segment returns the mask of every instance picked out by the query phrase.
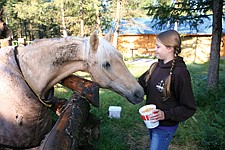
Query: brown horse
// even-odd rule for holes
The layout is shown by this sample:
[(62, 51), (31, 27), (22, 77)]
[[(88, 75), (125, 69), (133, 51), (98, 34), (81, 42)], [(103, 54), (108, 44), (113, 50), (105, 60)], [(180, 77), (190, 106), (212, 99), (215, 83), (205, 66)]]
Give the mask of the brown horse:
[(8, 39), (8, 40), (12, 39), (12, 32), (8, 27), (5, 22), (1, 19), (0, 20), (0, 39)]
[(51, 98), (54, 85), (66, 77), (77, 71), (82, 71), (90, 73), (93, 81), (99, 84), (100, 87), (110, 89), (127, 98), (131, 103), (135, 104), (141, 102), (143, 99), (144, 93), (142, 88), (131, 74), (123, 61), (123, 58), (117, 49), (110, 44), (111, 34), (110, 32), (103, 38), (99, 38), (95, 32), (90, 37), (86, 38), (71, 37), (50, 39), (44, 39), (35, 41), (30, 45), (23, 47), (17, 47), (17, 53), (14, 47), (8, 47), (0, 49), (0, 72), (1, 76), (0, 81), (0, 122), (1, 126), (0, 131), (0, 145), (5, 145), (10, 147), (27, 148), (38, 146), (52, 127), (51, 120), (51, 116), (47, 108), (44, 104)]

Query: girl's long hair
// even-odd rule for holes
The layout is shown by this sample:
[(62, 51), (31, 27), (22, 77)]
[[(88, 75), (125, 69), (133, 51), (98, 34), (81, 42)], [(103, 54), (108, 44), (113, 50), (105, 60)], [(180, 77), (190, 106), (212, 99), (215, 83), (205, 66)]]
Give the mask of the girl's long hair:
[[(167, 77), (165, 80), (164, 89), (164, 96), (165, 100), (169, 98), (170, 96), (170, 88), (172, 77), (173, 71), (175, 67), (175, 63), (179, 53), (181, 52), (181, 40), (180, 36), (178, 32), (174, 30), (167, 30), (157, 35), (156, 38), (157, 39), (164, 45), (167, 47), (173, 47), (174, 49), (174, 59), (173, 59), (171, 67)], [(158, 62), (154, 63), (153, 63), (149, 69), (148, 74), (146, 76), (146, 83), (147, 85), (147, 81), (151, 78), (152, 74), (157, 66), (158, 64)]]

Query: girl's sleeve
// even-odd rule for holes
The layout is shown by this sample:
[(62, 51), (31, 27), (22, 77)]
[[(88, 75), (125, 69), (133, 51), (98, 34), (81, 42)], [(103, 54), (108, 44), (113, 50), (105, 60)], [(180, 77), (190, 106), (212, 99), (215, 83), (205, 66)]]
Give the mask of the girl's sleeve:
[(167, 119), (170, 119), (174, 121), (178, 121), (179, 122), (184, 121), (191, 117), (196, 111), (196, 106), (194, 96), (192, 89), (190, 74), (189, 74), (188, 70), (181, 70), (180, 72), (176, 73), (175, 77), (174, 81), (175, 80), (174, 86), (175, 96), (178, 101), (178, 105), (176, 107), (172, 108), (168, 111), (164, 111), (166, 120)]
[(139, 84), (143, 87), (145, 94), (147, 90), (146, 82), (145, 79), (146, 81), (146, 76), (148, 72), (148, 70), (142, 74), (138, 79)]

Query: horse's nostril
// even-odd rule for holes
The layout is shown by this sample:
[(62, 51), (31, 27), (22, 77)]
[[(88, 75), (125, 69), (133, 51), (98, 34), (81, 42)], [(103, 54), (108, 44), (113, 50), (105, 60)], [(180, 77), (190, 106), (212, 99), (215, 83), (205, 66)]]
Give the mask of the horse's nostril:
[(131, 93), (133, 94), (129, 93), (128, 95), (126, 95), (127, 100), (133, 104), (137, 104), (143, 101), (144, 99), (144, 93), (143, 89), (138, 89), (133, 92)]
[(144, 96), (144, 91), (142, 90), (136, 90), (134, 93), (135, 97), (139, 98), (143, 98)]

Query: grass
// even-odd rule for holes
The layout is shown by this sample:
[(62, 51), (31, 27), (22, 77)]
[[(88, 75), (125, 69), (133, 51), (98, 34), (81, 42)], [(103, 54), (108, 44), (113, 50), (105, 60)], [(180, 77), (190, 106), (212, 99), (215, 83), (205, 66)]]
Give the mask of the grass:
[[(100, 104), (100, 108), (92, 108), (91, 112), (95, 114), (97, 117), (101, 119), (100, 134), (100, 138), (96, 143), (96, 149), (106, 150), (108, 149), (113, 150), (124, 149), (130, 149), (131, 147), (142, 146), (143, 146), (142, 140), (143, 134), (147, 133), (147, 131), (138, 113), (138, 109), (143, 105), (144, 105), (144, 102), (140, 104), (136, 105), (134, 105), (130, 104), (127, 100), (120, 96), (108, 90), (101, 90)], [(108, 108), (112, 105), (116, 106), (120, 106), (122, 107), (121, 118), (117, 119), (110, 119), (108, 116)], [(145, 149), (140, 147), (139, 149)]]
[[(225, 127), (224, 119), (225, 111), (222, 110), (225, 106), (225, 99), (223, 95), (225, 82), (225, 61), (221, 59), (220, 66), (220, 86), (216, 92), (207, 89), (207, 83), (208, 63), (202, 64), (188, 64), (188, 68), (192, 77), (193, 89), (197, 104), (197, 112), (191, 118), (184, 122), (180, 123), (179, 127), (177, 131), (170, 147), (171, 150), (177, 150), (182, 149), (186, 150), (217, 149), (222, 150), (224, 147)], [(100, 89), (100, 107), (96, 108), (92, 106), (90, 111), (101, 120), (100, 129), (100, 137), (98, 141), (94, 142), (95, 148), (98, 150), (147, 150), (149, 142), (148, 132), (138, 112), (138, 109), (145, 104), (145, 101), (136, 105), (129, 103), (126, 99), (115, 93), (105, 89)], [(139, 77), (142, 73), (148, 69), (151, 62), (142, 62), (136, 63), (129, 61), (126, 62), (128, 68), (135, 77)], [(110, 119), (108, 116), (108, 108), (113, 105), (122, 107), (121, 118), (117, 119)], [(55, 94), (60, 97), (68, 97), (72, 94), (71, 90), (68, 95), (68, 90), (58, 86)], [(211, 139), (212, 135), (218, 135), (213, 140)], [(219, 111), (213, 111), (220, 107)]]

